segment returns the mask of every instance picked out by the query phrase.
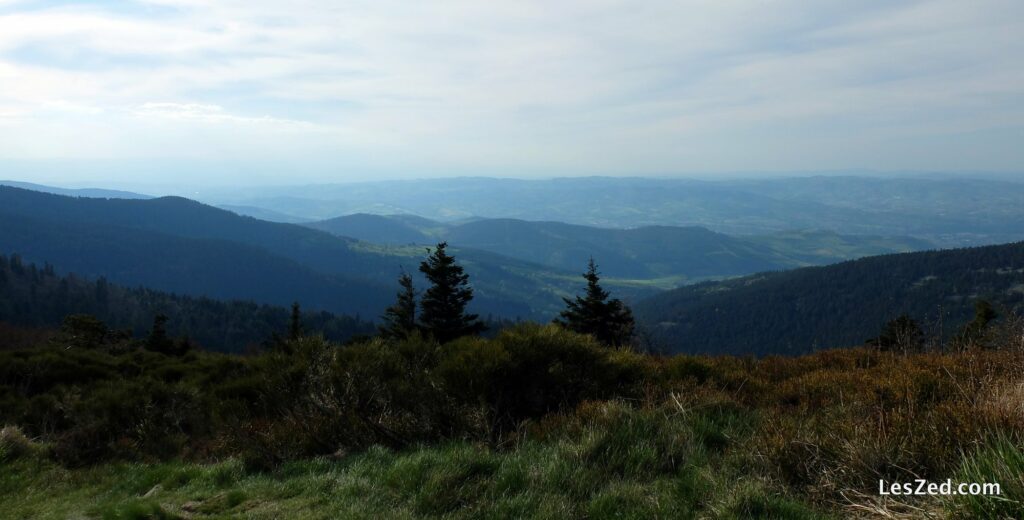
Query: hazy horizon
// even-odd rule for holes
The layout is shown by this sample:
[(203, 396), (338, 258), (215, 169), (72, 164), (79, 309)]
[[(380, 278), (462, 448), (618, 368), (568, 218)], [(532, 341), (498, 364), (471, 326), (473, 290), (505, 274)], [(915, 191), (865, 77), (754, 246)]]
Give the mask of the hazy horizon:
[(1024, 80), (1024, 4), (1005, 0), (805, 3), (788, 0), (747, 5), (697, 1), (635, 4), (617, 1), (486, 5), (470, 2), (442, 4), (227, 1), (210, 4), (190, 0), (82, 1), (0, 0), (0, 177), (45, 183), (238, 185), (306, 184), (418, 177), (486, 176), (501, 177), (624, 176), (735, 176), (735, 172), (903, 171), (1020, 173), (1024, 163), (1022, 91)]
[(60, 170), (50, 165), (36, 170), (25, 168), (12, 169), (0, 168), (0, 182), (18, 182), (65, 189), (104, 189), (128, 191), (153, 196), (176, 195), (208, 195), (245, 188), (251, 188), (258, 191), (280, 188), (296, 188), (337, 185), (475, 179), (526, 181), (547, 181), (563, 179), (583, 179), (588, 178), (715, 182), (769, 180), (826, 177), (830, 178), (849, 177), (873, 179), (953, 180), (957, 179), (995, 181), (1024, 183), (1024, 173), (1012, 172), (966, 172), (846, 170), (818, 171), (777, 171), (695, 172), (671, 174), (636, 174), (520, 175), (458, 174), (420, 175), (414, 174), (372, 177), (345, 177), (289, 181), (279, 176), (262, 177), (258, 179), (202, 178), (191, 179), (185, 182), (173, 180), (174, 170), (159, 168), (161, 175), (136, 175), (131, 179), (86, 175), (48, 174)]

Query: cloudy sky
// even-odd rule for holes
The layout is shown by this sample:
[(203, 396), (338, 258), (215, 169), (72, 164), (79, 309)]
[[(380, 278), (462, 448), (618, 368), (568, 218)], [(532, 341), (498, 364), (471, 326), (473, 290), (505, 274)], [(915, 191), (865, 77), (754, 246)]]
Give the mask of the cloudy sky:
[(420, 1), (202, 0), (76, 1), (0, 0), (0, 178), (65, 182), (186, 179), (195, 182), (311, 182), (477, 174), (503, 176), (714, 174), (718, 172), (804, 172), (845, 169), (1024, 172), (1024, 3), (1019, 0), (837, 1), (733, 0)]

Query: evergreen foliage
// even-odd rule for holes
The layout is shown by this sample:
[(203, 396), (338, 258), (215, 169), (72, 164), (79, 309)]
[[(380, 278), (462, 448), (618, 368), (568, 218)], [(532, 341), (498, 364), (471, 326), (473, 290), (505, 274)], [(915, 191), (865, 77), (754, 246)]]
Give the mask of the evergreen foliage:
[(630, 309), (618, 299), (609, 299), (610, 294), (599, 285), (600, 278), (596, 265), (591, 257), (588, 266), (588, 271), (582, 275), (587, 282), (585, 296), (576, 296), (574, 300), (563, 298), (566, 308), (554, 322), (576, 332), (593, 335), (599, 342), (607, 346), (618, 346), (628, 344), (634, 336), (635, 322)]
[(887, 323), (879, 336), (868, 341), (868, 343), (882, 350), (907, 353), (920, 350), (923, 344), (924, 333), (916, 321), (902, 313), (899, 317)]
[(294, 302), (292, 305), (289, 326), (289, 338), (292, 340), (299, 340), (303, 335), (302, 316), (300, 306), (298, 302)]
[(401, 289), (397, 294), (395, 303), (387, 308), (382, 318), (382, 323), (378, 329), (381, 336), (390, 339), (405, 339), (417, 330), (416, 317), (416, 295), (412, 277), (407, 273), (403, 272), (399, 278), (399, 284)]
[(994, 309), (992, 305), (988, 300), (980, 299), (975, 302), (975, 310), (973, 319), (969, 322), (965, 324), (956, 339), (960, 348), (967, 348), (975, 346), (982, 347), (988, 347), (987, 334), (989, 325), (998, 317), (998, 313)]
[(63, 344), (68, 348), (76, 347), (87, 348), (103, 344), (110, 331), (104, 323), (93, 316), (85, 314), (75, 314), (66, 316), (61, 327), (58, 342)]
[(153, 324), (145, 344), (148, 350), (165, 354), (170, 354), (174, 353), (174, 343), (172, 339), (168, 337), (166, 326), (169, 319), (167, 315), (163, 314), (157, 314), (153, 320)]
[(432, 251), (428, 248), (428, 258), (420, 264), (419, 269), (431, 285), (424, 293), (420, 303), (421, 311), (419, 322), (424, 333), (442, 344), (462, 336), (477, 335), (485, 330), (486, 326), (478, 320), (478, 316), (467, 312), (466, 307), (473, 298), (473, 291), (468, 282), (468, 276), (454, 258), (446, 252), (447, 243), (441, 242)]
[(1024, 315), (1024, 242), (1003, 245), (878, 256), (821, 267), (809, 267), (789, 271), (763, 273), (735, 279), (685, 286), (636, 303), (637, 317), (659, 342), (669, 346), (672, 352), (769, 355), (776, 354), (796, 355), (819, 349), (861, 344), (897, 315), (913, 316), (930, 340), (949, 342), (975, 317), (975, 301), (980, 298), (990, 302), (995, 309), (1005, 309), (1004, 315)]
[[(242, 301), (224, 301), (173, 294), (142, 288), (128, 288), (111, 283), (102, 278), (93, 281), (71, 274), (59, 275), (50, 267), (39, 268), (25, 262), (17, 255), (9, 257), (0, 255), (0, 276), (8, 281), (0, 285), (0, 321), (18, 327), (63, 329), (56, 339), (65, 347), (78, 345), (75, 336), (96, 337), (99, 332), (93, 329), (86, 315), (107, 324), (109, 335), (146, 337), (152, 329), (154, 315), (162, 314), (168, 317), (165, 325), (167, 335), (173, 338), (188, 336), (192, 345), (215, 351), (242, 352), (261, 345), (275, 334), (290, 334), (293, 315), (285, 308)], [(375, 330), (373, 324), (356, 316), (337, 315), (326, 312), (301, 311), (301, 328), (306, 332), (315, 332), (332, 341), (345, 342), (357, 335), (370, 334)], [(106, 341), (117, 341), (114, 336)]]

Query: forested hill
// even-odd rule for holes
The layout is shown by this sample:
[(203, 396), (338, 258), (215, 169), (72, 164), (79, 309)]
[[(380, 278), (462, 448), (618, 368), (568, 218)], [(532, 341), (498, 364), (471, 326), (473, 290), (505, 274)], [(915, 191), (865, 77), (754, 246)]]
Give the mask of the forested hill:
[[(113, 329), (130, 331), (137, 337), (143, 337), (151, 329), (156, 315), (161, 314), (168, 316), (167, 331), (173, 337), (187, 337), (205, 349), (228, 352), (240, 352), (269, 340), (275, 334), (284, 335), (288, 329), (291, 309), (242, 301), (222, 301), (184, 296), (142, 288), (127, 288), (107, 282), (104, 278), (92, 280), (73, 275), (59, 275), (48, 265), (42, 267), (24, 262), (17, 256), (0, 256), (0, 322), (32, 327), (53, 328), (60, 325), (66, 316), (72, 314), (91, 314)], [(375, 333), (373, 324), (358, 318), (322, 312), (304, 312), (302, 318), (304, 329), (337, 341), (344, 341), (356, 335)]]
[(298, 298), (311, 308), (368, 316), (374, 316), (389, 303), (392, 291), (382, 286), (319, 272), (261, 248), (225, 240), (187, 238), (152, 231), (105, 225), (79, 223), (72, 219), (59, 221), (4, 215), (0, 208), (0, 253), (18, 253), (35, 262), (50, 262), (68, 271), (91, 277), (106, 276), (110, 281), (129, 286), (141, 285), (158, 290), (223, 299), (241, 299), (286, 306)]
[(1021, 312), (1024, 305), (1024, 241), (1005, 245), (877, 256), (821, 267), (811, 267), (749, 276), (726, 281), (699, 284), (662, 293), (639, 303), (634, 310), (659, 341), (675, 352), (754, 354), (798, 354), (821, 348), (857, 345), (878, 334), (885, 323), (904, 312), (920, 323), (928, 334), (948, 334), (971, 317), (976, 299), (986, 299), (997, 306)]
[[(397, 277), (402, 270), (414, 273), (425, 252), (422, 246), (402, 249), (379, 247), (297, 225), (262, 221), (178, 197), (137, 200), (75, 198), (0, 186), (0, 252), (22, 254), (27, 260), (52, 263), (68, 271), (94, 277), (105, 276), (112, 282), (223, 299), (238, 298), (285, 306), (297, 298), (310, 307), (342, 313), (376, 317), (393, 299)], [(578, 270), (563, 271), (486, 252), (459, 249), (455, 252), (470, 276), (476, 293), (471, 310), (484, 316), (548, 318), (559, 310), (562, 298), (578, 287)], [(643, 286), (633, 289), (635, 295), (650, 295), (654, 290)]]

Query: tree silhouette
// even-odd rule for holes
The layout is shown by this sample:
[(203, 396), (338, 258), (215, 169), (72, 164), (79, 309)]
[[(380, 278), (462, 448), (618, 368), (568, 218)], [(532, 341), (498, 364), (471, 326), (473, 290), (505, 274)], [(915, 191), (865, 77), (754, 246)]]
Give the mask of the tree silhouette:
[(166, 325), (169, 319), (167, 315), (161, 313), (154, 316), (153, 325), (146, 340), (145, 346), (149, 350), (166, 354), (173, 354), (175, 350), (174, 344), (167, 334)]
[(592, 257), (588, 264), (588, 271), (581, 276), (588, 281), (585, 296), (576, 296), (574, 300), (563, 298), (566, 308), (554, 322), (573, 331), (592, 335), (601, 343), (610, 346), (627, 344), (634, 335), (635, 323), (631, 310), (618, 299), (608, 299), (610, 294), (599, 285), (600, 277)]
[(399, 339), (406, 338), (416, 330), (416, 296), (412, 278), (404, 271), (399, 278), (399, 283), (401, 290), (397, 293), (396, 302), (387, 308), (382, 318), (383, 323), (379, 328), (380, 335), (386, 338)]
[(920, 350), (923, 344), (924, 333), (916, 321), (904, 313), (887, 323), (878, 337), (868, 340), (868, 344), (876, 347), (884, 351), (892, 351), (906, 353)]
[(292, 304), (289, 325), (289, 340), (295, 340), (300, 339), (303, 335), (302, 317), (300, 305), (297, 301)]
[(975, 311), (973, 320), (964, 325), (955, 341), (958, 348), (966, 348), (976, 346), (987, 347), (987, 330), (990, 323), (995, 320), (998, 316), (991, 303), (986, 300), (980, 299), (975, 302)]
[(455, 259), (446, 253), (447, 242), (440, 242), (432, 252), (428, 247), (428, 258), (420, 264), (419, 271), (424, 274), (431, 285), (424, 293), (420, 303), (421, 310), (420, 324), (424, 333), (442, 343), (450, 341), (461, 336), (478, 334), (487, 328), (478, 319), (478, 315), (466, 313), (467, 303), (473, 299), (473, 290), (468, 284), (468, 276), (464, 272), (462, 267), (455, 263)]

